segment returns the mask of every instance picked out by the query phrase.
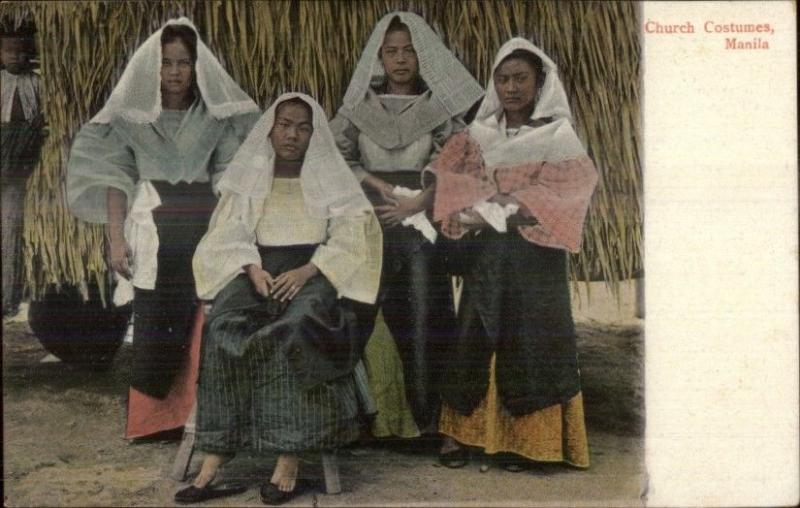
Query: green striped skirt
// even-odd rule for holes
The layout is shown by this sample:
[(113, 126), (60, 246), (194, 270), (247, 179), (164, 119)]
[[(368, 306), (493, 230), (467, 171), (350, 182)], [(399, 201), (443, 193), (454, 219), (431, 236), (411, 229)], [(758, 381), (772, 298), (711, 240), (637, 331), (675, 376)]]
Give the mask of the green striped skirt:
[[(363, 417), (371, 407), (363, 367), (358, 363), (357, 324), (354, 313), (344, 301), (338, 299), (336, 291), (327, 279), (320, 274), (310, 279), (284, 310), (255, 293), (247, 275), (239, 275), (218, 295), (204, 330), (199, 384), (196, 440), (198, 448), (207, 452), (229, 455), (244, 449), (266, 453), (282, 452), (289, 453), (334, 448), (356, 440)], [(274, 276), (302, 265), (309, 260), (316, 246), (288, 247), (261, 249), (263, 267)]]

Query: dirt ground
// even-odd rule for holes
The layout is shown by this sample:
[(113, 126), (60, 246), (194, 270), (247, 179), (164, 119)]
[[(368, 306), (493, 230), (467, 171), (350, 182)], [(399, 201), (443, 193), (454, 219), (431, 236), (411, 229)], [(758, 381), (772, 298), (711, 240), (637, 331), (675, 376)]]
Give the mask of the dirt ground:
[[(641, 506), (646, 476), (643, 467), (642, 322), (633, 318), (629, 293), (618, 306), (596, 291), (590, 304), (575, 301), (592, 466), (584, 471), (553, 465), (543, 465), (522, 473), (509, 473), (492, 466), (482, 473), (483, 458), (477, 456), (465, 469), (453, 470), (438, 466), (434, 449), (413, 452), (383, 447), (361, 447), (339, 452), (343, 493), (336, 495), (323, 494), (321, 490), (305, 493), (288, 505), (309, 506), (507, 505), (512, 506)], [(40, 362), (47, 355), (24, 322), (3, 323), (4, 506), (173, 506), (172, 495), (182, 485), (167, 477), (178, 443), (176, 439), (130, 443), (122, 438), (124, 423), (130, 347), (120, 349), (109, 372), (89, 373), (58, 362)], [(252, 487), (243, 495), (210, 502), (206, 506), (261, 506), (257, 487), (273, 464), (272, 457), (238, 457), (224, 469), (223, 480), (242, 482)], [(321, 470), (317, 457), (308, 457), (301, 467), (301, 476), (321, 480)], [(199, 468), (199, 457), (194, 458), (189, 475)]]

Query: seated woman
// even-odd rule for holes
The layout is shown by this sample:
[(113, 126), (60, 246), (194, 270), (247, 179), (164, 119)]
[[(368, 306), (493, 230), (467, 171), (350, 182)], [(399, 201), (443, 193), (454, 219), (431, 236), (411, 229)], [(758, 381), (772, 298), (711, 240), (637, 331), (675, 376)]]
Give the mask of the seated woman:
[(572, 127), (569, 105), (554, 62), (527, 40), (516, 38), (506, 43), (497, 54), (487, 92), (475, 119), (464, 132), (451, 138), (431, 168), (437, 177), (433, 219), (441, 224), (443, 235), (458, 240), (465, 257), (460, 268), (465, 278), (458, 316), (459, 332), (449, 351), (442, 391), (444, 402), (439, 429), (446, 437), (440, 459), (447, 467), (462, 467), (468, 459), (465, 445), (481, 447), (489, 454), (501, 453), (499, 462), (508, 470), (520, 470), (527, 459), (588, 467), (589, 461), (568, 280), (566, 251), (577, 252), (580, 248), (583, 223), (598, 176)]
[(214, 301), (203, 339), (198, 398), (196, 446), (206, 453), (201, 470), (191, 486), (175, 494), (177, 502), (197, 502), (237, 491), (210, 487), (219, 466), (243, 449), (279, 453), (276, 468), (261, 487), (261, 499), (268, 504), (284, 503), (302, 490), (297, 481), (299, 452), (334, 448), (358, 439), (360, 406), (365, 400), (366, 380), (353, 374), (360, 355), (357, 320), (349, 300), (373, 304), (379, 287), (382, 252), (381, 228), (352, 171), (339, 153), (321, 107), (309, 96), (295, 93), (282, 95), (257, 123), (237, 153), (219, 184), (221, 197), (207, 234), (200, 242), (193, 263), (199, 297)]

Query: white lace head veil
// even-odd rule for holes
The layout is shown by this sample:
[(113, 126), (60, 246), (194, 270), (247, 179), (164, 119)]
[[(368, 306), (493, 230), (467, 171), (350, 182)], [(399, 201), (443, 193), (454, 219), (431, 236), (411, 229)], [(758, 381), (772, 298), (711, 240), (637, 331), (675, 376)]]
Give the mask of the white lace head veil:
[(519, 49), (527, 51), (536, 55), (542, 60), (545, 77), (540, 89), (535, 107), (530, 119), (546, 118), (550, 117), (554, 119), (565, 118), (571, 121), (571, 112), (565, 91), (559, 78), (556, 64), (540, 49), (528, 40), (519, 37), (515, 37), (506, 42), (500, 49), (495, 59), (485, 96), (476, 115), (476, 120), (480, 121), (499, 114), (503, 108), (493, 82), (493, 75), (500, 63), (513, 52)]
[(472, 106), (484, 94), (481, 86), (421, 17), (411, 12), (393, 12), (383, 17), (376, 25), (364, 49), (352, 77), (343, 101), (345, 108), (353, 109), (364, 99), (370, 86), (382, 82), (385, 77), (385, 71), (379, 56), (379, 51), (383, 43), (387, 28), (393, 19), (397, 18), (408, 27), (414, 47), (417, 53), (420, 75), (430, 90), (434, 99), (439, 102), (451, 117), (461, 114)]
[(361, 215), (372, 209), (352, 171), (345, 161), (338, 149), (323, 109), (312, 97), (299, 93), (285, 93), (276, 99), (254, 126), (229, 165), (218, 186), (221, 192), (231, 192), (252, 198), (264, 198), (270, 193), (273, 181), (275, 153), (268, 137), (273, 127), (277, 107), (284, 101), (295, 98), (301, 99), (311, 107), (313, 118), (313, 133), (302, 166), (300, 177), (305, 203), (310, 214), (318, 218)]
[[(161, 83), (160, 72), (162, 56), (161, 36), (164, 26), (148, 38), (136, 51), (127, 65), (121, 77), (101, 111), (92, 118), (91, 123), (108, 123), (116, 116), (135, 123), (152, 123), (161, 115)], [(198, 35), (197, 40), (197, 60), (194, 68), (197, 86), (209, 113), (216, 118), (225, 118), (239, 114), (258, 111), (258, 106), (238, 85), (225, 70)], [(165, 25), (185, 25), (197, 33), (196, 28), (188, 18), (182, 17), (168, 21)]]
[(521, 38), (513, 38), (503, 45), (496, 56), (492, 71), (492, 76), (502, 61), (516, 50), (523, 50), (535, 54), (541, 59), (545, 76), (539, 90), (537, 100), (530, 118), (548, 120), (540, 125), (533, 124), (532, 129), (509, 139), (500, 127), (500, 120), (503, 110), (492, 77), (488, 83), (487, 92), (469, 129), (470, 134), (481, 146), (481, 154), (487, 166), (513, 165), (532, 160), (545, 160), (553, 162), (587, 155), (571, 124), (572, 118), (566, 94), (559, 78), (556, 65), (546, 54), (528, 40)]

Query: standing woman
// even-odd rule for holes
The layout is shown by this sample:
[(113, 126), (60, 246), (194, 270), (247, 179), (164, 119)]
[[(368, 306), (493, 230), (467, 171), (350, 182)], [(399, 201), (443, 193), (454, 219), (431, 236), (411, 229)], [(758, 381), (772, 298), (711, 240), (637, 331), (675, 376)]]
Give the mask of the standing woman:
[(184, 359), (196, 301), (191, 261), (196, 246), (206, 229), (217, 199), (213, 189), (256, 117), (258, 107), (225, 71), (199, 37), (194, 26), (186, 17), (169, 21), (137, 49), (102, 110), (77, 134), (68, 163), (67, 196), (71, 212), (85, 221), (106, 224), (112, 270), (121, 278), (115, 297), (115, 304), (125, 302), (124, 289), (132, 290), (134, 313), (134, 353), (131, 388), (155, 399), (165, 399)]
[[(382, 224), (384, 233), (384, 263), (378, 304), (364, 320), (369, 337), (379, 307), (396, 344), (371, 340), (365, 350), (365, 363), (378, 410), (372, 433), (378, 437), (392, 436), (415, 437), (421, 432), (435, 432), (440, 403), (437, 378), (441, 367), (442, 345), (454, 334), (453, 307), (450, 280), (435, 244), (435, 233), (424, 215), (429, 210), (433, 195), (433, 188), (422, 188), (421, 171), (434, 157), (449, 136), (463, 129), (461, 117), (482, 95), (482, 89), (422, 18), (409, 12), (394, 12), (381, 19), (369, 39), (346, 92), (343, 105), (331, 125), (340, 150), (364, 188)], [(397, 187), (412, 191), (404, 195)]]
[(433, 220), (441, 223), (443, 234), (458, 241), (470, 259), (463, 261), (464, 285), (458, 317), (458, 334), (448, 354), (443, 383), (444, 404), (439, 429), (446, 437), (440, 458), (447, 467), (461, 467), (467, 463), (466, 445), (480, 447), (490, 454), (499, 454), (500, 463), (508, 470), (520, 470), (526, 459), (588, 467), (589, 459), (568, 280), (567, 252), (579, 252), (583, 224), (597, 179), (596, 170), (573, 130), (568, 102), (554, 62), (527, 40), (516, 37), (502, 46), (496, 58), (490, 83), (476, 117), (466, 131), (450, 139), (432, 168), (437, 178)]

